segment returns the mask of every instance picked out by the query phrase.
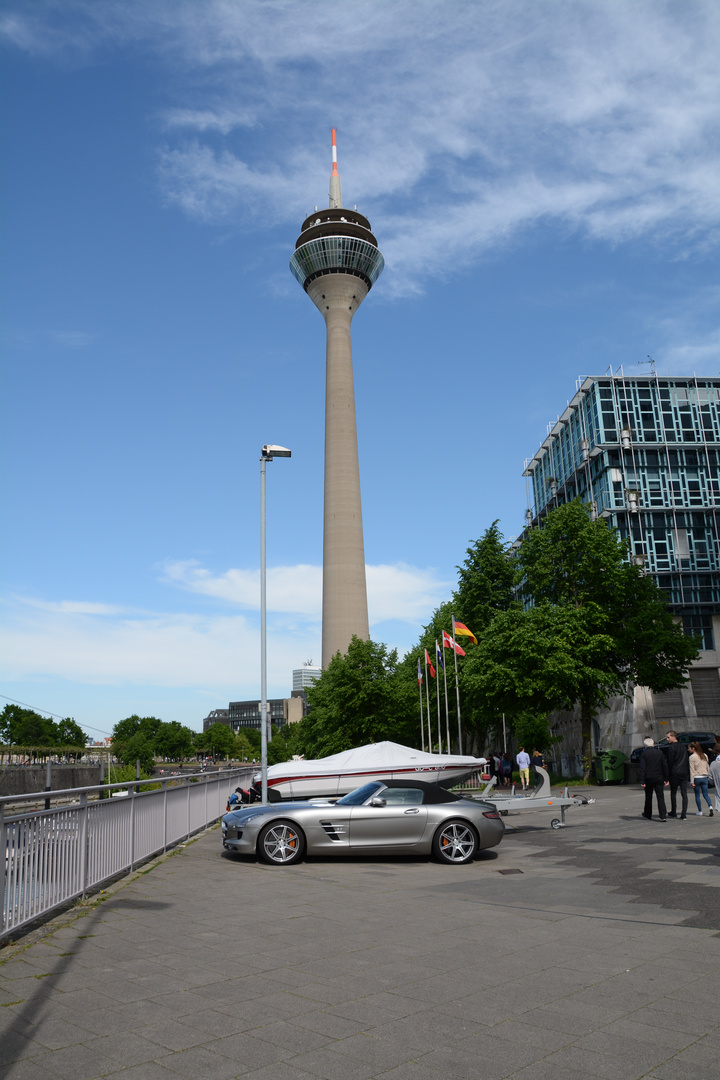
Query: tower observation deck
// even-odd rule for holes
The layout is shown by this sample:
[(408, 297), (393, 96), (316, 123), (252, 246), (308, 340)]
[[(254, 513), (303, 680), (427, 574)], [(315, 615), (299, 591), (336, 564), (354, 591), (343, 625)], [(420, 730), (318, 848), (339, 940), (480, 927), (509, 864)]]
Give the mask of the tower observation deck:
[(289, 268), (326, 320), (326, 379), (322, 651), (322, 665), (325, 669), (336, 652), (345, 653), (353, 635), (367, 640), (369, 632), (351, 340), (351, 319), (385, 267), (368, 219), (354, 210), (343, 209), (336, 155), (336, 135), (332, 130), (333, 160), (328, 207), (306, 217)]

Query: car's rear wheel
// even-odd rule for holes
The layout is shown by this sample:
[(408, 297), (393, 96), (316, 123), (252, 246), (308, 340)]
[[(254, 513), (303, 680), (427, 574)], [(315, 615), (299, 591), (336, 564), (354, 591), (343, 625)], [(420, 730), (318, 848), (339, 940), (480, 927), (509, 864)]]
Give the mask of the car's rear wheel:
[(260, 859), (265, 862), (276, 865), (289, 865), (297, 862), (301, 859), (305, 849), (305, 839), (301, 831), (290, 821), (279, 820), (270, 823), (263, 828), (258, 836), (257, 852)]
[(463, 864), (472, 860), (479, 848), (478, 837), (474, 829), (466, 822), (457, 820), (448, 822), (441, 826), (437, 831), (433, 840), (433, 852), (436, 858), (443, 862), (455, 864)]

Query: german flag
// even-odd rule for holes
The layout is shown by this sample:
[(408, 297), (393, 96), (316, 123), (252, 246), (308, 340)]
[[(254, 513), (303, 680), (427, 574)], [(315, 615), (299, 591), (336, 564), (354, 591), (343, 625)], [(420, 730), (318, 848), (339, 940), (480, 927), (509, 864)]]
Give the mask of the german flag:
[(455, 636), (461, 635), (462, 636), (468, 636), (474, 644), (478, 643), (475, 635), (461, 622), (457, 620), (454, 620), (454, 626)]

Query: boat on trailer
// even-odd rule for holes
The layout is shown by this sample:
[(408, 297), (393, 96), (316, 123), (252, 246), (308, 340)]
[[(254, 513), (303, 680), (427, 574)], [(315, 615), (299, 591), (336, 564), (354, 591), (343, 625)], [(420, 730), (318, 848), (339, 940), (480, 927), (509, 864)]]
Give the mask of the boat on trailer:
[[(435, 754), (414, 749), (389, 741), (383, 741), (348, 750), (316, 760), (291, 760), (268, 767), (268, 800), (339, 797), (370, 781), (409, 778), (437, 784), (444, 788), (450, 788), (468, 779), (486, 764), (486, 759), (468, 756)], [(254, 778), (255, 787), (260, 788), (261, 774), (257, 773)]]

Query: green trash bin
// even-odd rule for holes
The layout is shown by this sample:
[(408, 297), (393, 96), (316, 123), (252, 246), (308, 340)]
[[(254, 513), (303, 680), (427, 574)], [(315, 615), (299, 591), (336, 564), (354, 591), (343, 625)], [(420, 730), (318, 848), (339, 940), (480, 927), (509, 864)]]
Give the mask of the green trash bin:
[(594, 759), (596, 778), (599, 783), (623, 783), (625, 776), (625, 763), (628, 756), (619, 750), (599, 750)]

